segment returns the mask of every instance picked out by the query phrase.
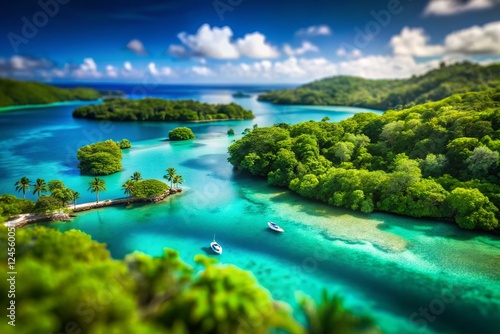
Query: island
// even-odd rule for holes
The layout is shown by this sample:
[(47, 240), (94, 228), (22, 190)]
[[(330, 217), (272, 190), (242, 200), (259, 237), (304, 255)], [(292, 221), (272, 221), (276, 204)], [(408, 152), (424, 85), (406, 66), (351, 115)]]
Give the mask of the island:
[(412, 106), (430, 101), (437, 101), (454, 94), (500, 87), (500, 64), (484, 66), (467, 62), (446, 66), (443, 62), (439, 68), (420, 76), (413, 76), (407, 79), (379, 80), (373, 80), (349, 76), (338, 76), (324, 79), (303, 85), (295, 89), (290, 89), (271, 91), (259, 96), (259, 100), (284, 105), (337, 105), (362, 107), (382, 110), (407, 108)]
[(180, 141), (192, 139), (195, 139), (195, 136), (193, 132), (190, 128), (184, 127), (179, 127), (169, 131), (169, 139), (172, 141)]
[(105, 96), (122, 96), (123, 92), (107, 90), (105, 91), (100, 91), (90, 88), (79, 87), (79, 88), (66, 89), (60, 88), (37, 82), (28, 82), (9, 79), (4, 78), (0, 78), (0, 108), (13, 106), (32, 105), (45, 104), (68, 101), (89, 101), (101, 99)]
[(231, 95), (235, 98), (250, 98), (251, 96), (251, 95), (244, 93), (240, 91), (237, 92)]
[(91, 175), (106, 175), (115, 173), (122, 170), (122, 150), (130, 148), (132, 146), (129, 140), (123, 138), (121, 142), (117, 142), (110, 140), (95, 143), (81, 147), (77, 153), (77, 158), (80, 162), (78, 166), (82, 174)]
[(102, 104), (83, 106), (74, 110), (73, 117), (101, 120), (124, 121), (148, 121), (169, 122), (180, 121), (191, 122), (204, 121), (253, 119), (255, 117), (251, 111), (247, 110), (236, 104), (209, 104), (191, 100), (169, 100), (157, 98), (147, 98), (139, 100), (120, 98), (106, 99)]
[(359, 113), (346, 120), (336, 123), (325, 120), (320, 122), (310, 121), (293, 125), (279, 124), (270, 127), (253, 129), (229, 147), (229, 162), (236, 168), (267, 179), (269, 184), (288, 188), (305, 197), (325, 202), (333, 206), (366, 212), (381, 211), (414, 217), (426, 217), (454, 221), (463, 229), (476, 229), (499, 232), (500, 206), (500, 88), (477, 92), (456, 94), (437, 102), (431, 102), (398, 111), (390, 110), (379, 116), (373, 113)]

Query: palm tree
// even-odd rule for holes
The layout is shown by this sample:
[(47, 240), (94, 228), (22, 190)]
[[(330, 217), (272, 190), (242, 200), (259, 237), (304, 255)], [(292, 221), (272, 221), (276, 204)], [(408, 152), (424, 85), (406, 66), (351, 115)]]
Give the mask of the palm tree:
[(171, 189), (173, 186), (173, 181), (175, 174), (176, 176), (176, 172), (175, 168), (171, 167), (167, 169), (166, 170), (167, 174), (163, 176), (165, 177), (164, 178), (171, 182)]
[(71, 191), (71, 201), (72, 199), (74, 206), (74, 210), (76, 207), (76, 203), (77, 199), (81, 198), (80, 197), (80, 196), (79, 192), (72, 190)]
[(374, 323), (372, 319), (363, 315), (357, 315), (344, 307), (344, 303), (341, 297), (335, 295), (330, 297), (326, 291), (323, 291), (321, 303), (318, 306), (311, 298), (303, 297), (300, 301), (301, 308), (306, 320), (306, 333), (311, 334), (338, 333), (350, 333), (354, 334), (359, 333), (375, 333), (373, 334), (381, 333)]
[(127, 180), (122, 186), (123, 191), (124, 189), (124, 194), (130, 196), (134, 185), (135, 181), (131, 179), (132, 180)]
[(49, 190), (48, 186), (45, 180), (38, 178), (33, 186), (34, 186), (33, 194), (37, 194), (39, 198), (40, 196), (40, 194), (43, 193), (48, 192)]
[(174, 175), (173, 180), (173, 184), (177, 187), (175, 188), (179, 188), (176, 186), (181, 184), (185, 181), (181, 175), (175, 174), (177, 175)]
[(132, 176), (129, 178), (133, 181), (138, 181), (142, 180), (142, 176), (141, 173), (137, 172), (134, 172)]
[(91, 181), (89, 182), (89, 186), (88, 190), (92, 193), (96, 192), (96, 203), (100, 202), (98, 197), (99, 191), (106, 191), (106, 182), (102, 179), (96, 177)]
[(21, 190), (23, 194), (23, 198), (25, 198), (26, 191), (29, 190), (30, 190), (30, 183), (31, 181), (25, 176), (22, 177), (22, 178), (15, 183), (16, 189), (16, 191), (21, 192)]

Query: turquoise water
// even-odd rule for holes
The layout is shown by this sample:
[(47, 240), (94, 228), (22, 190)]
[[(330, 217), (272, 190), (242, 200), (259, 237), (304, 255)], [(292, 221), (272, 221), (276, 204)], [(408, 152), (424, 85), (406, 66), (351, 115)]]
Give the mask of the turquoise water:
[[(374, 316), (386, 333), (494, 333), (500, 323), (500, 238), (495, 236), (481, 236), (457, 229), (454, 225), (434, 221), (418, 220), (378, 213), (366, 215), (338, 209), (308, 201), (283, 189), (268, 186), (265, 182), (234, 172), (227, 160), (227, 147), (240, 136), (228, 137), (225, 133), (232, 126), (238, 135), (247, 127), (269, 125), (280, 122), (294, 123), (328, 116), (333, 120), (344, 119), (361, 110), (349, 108), (277, 106), (257, 102), (254, 95), (252, 99), (237, 99), (233, 100), (254, 111), (256, 120), (190, 124), (198, 138), (194, 141), (177, 143), (165, 141), (168, 131), (180, 124), (136, 123), (104, 123), (73, 119), (70, 112), (79, 103), (0, 113), (0, 171), (4, 177), (0, 192), (14, 193), (13, 182), (25, 175), (30, 178), (59, 179), (82, 194), (81, 202), (92, 201), (95, 196), (86, 191), (90, 177), (80, 176), (75, 166), (74, 154), (79, 146), (98, 140), (129, 138), (134, 147), (123, 155), (124, 172), (105, 177), (109, 190), (100, 195), (101, 199), (123, 196), (119, 186), (135, 171), (141, 172), (145, 178), (161, 178), (166, 167), (174, 167), (185, 177), (184, 192), (156, 205), (109, 208), (81, 214), (71, 222), (49, 225), (62, 230), (79, 229), (106, 243), (114, 257), (119, 258), (134, 251), (140, 251), (153, 255), (160, 255), (164, 247), (177, 249), (185, 261), (191, 262), (195, 254), (211, 254), (208, 247), (214, 233), (218, 242), (224, 247), (224, 255), (216, 257), (223, 263), (233, 264), (253, 272), (261, 284), (271, 291), (273, 297), (295, 305), (295, 292), (300, 290), (317, 298), (322, 289), (341, 293), (350, 307)], [(169, 97), (195, 98), (202, 101), (216, 103), (233, 101), (230, 89), (190, 90), (174, 96), (165, 91), (158, 95)], [(266, 224), (271, 219), (287, 230), (282, 234), (271, 233)]]

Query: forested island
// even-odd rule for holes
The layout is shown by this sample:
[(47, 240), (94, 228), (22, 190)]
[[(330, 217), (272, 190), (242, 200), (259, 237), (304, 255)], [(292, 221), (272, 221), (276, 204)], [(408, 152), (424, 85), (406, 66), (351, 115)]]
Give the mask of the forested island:
[(236, 104), (209, 104), (191, 100), (168, 100), (157, 98), (147, 98), (139, 100), (126, 99), (122, 98), (106, 99), (103, 103), (97, 105), (83, 106), (74, 110), (73, 117), (80, 118), (120, 121), (158, 121), (162, 122), (185, 121), (203, 121), (252, 119), (255, 117), (251, 111), (247, 110)]
[(97, 100), (104, 96), (115, 95), (120, 95), (124, 93), (113, 91), (100, 91), (89, 88), (82, 88), (64, 89), (36, 82), (27, 82), (3, 78), (0, 78), (0, 107), (27, 105), (44, 104), (59, 102), (78, 100), (82, 100), (86, 101)]
[(454, 220), (461, 228), (499, 231), (500, 185), (499, 153), (500, 149), (500, 88), (485, 91), (454, 95), (438, 102), (430, 102), (399, 111), (390, 110), (379, 116), (372, 113), (361, 113), (338, 123), (328, 122), (326, 118), (320, 122), (311, 121), (294, 125), (278, 124), (271, 127), (254, 129), (230, 146), (228, 160), (235, 167), (266, 178), (271, 185), (287, 187), (303, 196), (329, 203), (334, 206), (358, 210), (367, 213), (376, 210), (409, 216)]
[(408, 108), (418, 104), (440, 100), (454, 94), (479, 91), (500, 86), (500, 64), (495, 64), (488, 66), (482, 66), (467, 62), (447, 66), (443, 64), (438, 68), (420, 76), (414, 76), (408, 79), (374, 80), (348, 76), (338, 76), (320, 80), (301, 86), (296, 89), (288, 89), (268, 92), (259, 96), (259, 100), (272, 102), (276, 104), (313, 105), (337, 105), (363, 107), (383, 110)]

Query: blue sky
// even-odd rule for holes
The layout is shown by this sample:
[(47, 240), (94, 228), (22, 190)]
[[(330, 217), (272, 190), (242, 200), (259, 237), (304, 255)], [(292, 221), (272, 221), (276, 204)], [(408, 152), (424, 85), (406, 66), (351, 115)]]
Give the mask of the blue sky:
[(28, 80), (55, 82), (142, 82), (146, 80), (167, 83), (301, 83), (332, 75), (354, 75), (370, 78), (400, 78), (422, 73), (439, 65), (441, 61), (451, 63), (465, 59), (486, 64), (500, 60), (500, 0), (400, 0), (344, 1), (302, 0), (279, 1), (243, 0), (185, 0), (181, 1), (125, 0), (120, 1), (94, 0), (23, 0), (11, 3), (0, 12), (0, 76)]

